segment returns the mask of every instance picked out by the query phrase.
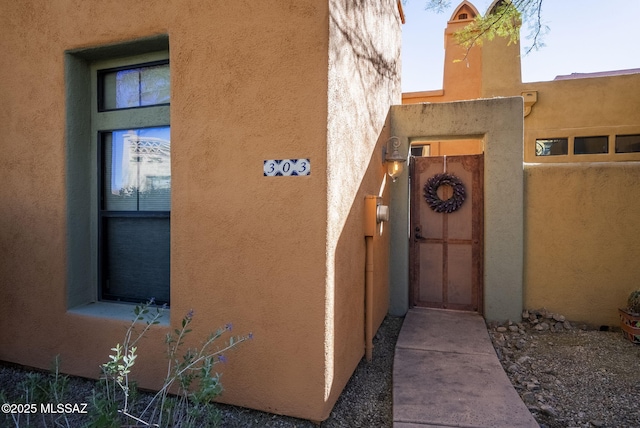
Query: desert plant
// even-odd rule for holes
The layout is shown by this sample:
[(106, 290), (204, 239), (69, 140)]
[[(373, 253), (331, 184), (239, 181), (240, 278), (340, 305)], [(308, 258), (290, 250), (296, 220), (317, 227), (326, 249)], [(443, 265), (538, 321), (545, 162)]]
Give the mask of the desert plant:
[(631, 292), (628, 297), (627, 304), (627, 309), (629, 312), (636, 313), (636, 314), (640, 313), (640, 289)]
[(26, 374), (24, 379), (19, 383), (18, 388), (21, 392), (20, 396), (10, 400), (2, 394), (0, 398), (1, 403), (14, 402), (20, 410), (4, 412), (10, 414), (15, 427), (27, 427), (35, 425), (47, 427), (47, 426), (70, 427), (71, 423), (65, 413), (43, 411), (43, 409), (56, 409), (58, 405), (66, 402), (69, 378), (60, 373), (60, 357), (55, 356), (50, 373), (34, 371)]
[[(245, 336), (230, 336), (222, 346), (214, 346), (225, 333), (231, 332), (232, 325), (228, 324), (209, 335), (199, 348), (181, 351), (185, 338), (191, 332), (190, 325), (195, 314), (191, 309), (182, 320), (181, 327), (166, 335), (168, 363), (167, 372), (162, 388), (144, 405), (134, 406), (131, 400), (136, 390), (131, 377), (131, 373), (137, 358), (137, 343), (154, 324), (158, 324), (165, 308), (154, 307), (152, 300), (146, 303), (135, 307), (133, 320), (126, 332), (124, 340), (113, 348), (108, 362), (102, 365), (102, 392), (94, 393), (92, 401), (97, 412), (92, 426), (117, 426), (121, 423), (134, 421), (145, 426), (170, 427), (188, 427), (217, 425), (216, 414), (212, 400), (222, 392), (220, 374), (213, 371), (213, 366), (226, 360), (224, 353), (246, 340), (252, 338), (252, 334)], [(141, 321), (146, 324), (138, 334), (135, 329)]]

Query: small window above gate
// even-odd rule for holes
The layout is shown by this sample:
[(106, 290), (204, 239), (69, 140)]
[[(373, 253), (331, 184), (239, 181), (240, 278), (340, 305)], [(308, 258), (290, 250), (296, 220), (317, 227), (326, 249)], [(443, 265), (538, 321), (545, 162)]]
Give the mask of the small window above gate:
[(418, 139), (411, 141), (411, 146), (410, 150), (411, 156), (417, 157), (438, 156), (481, 154), (484, 152), (484, 144), (482, 139), (478, 138), (479, 139), (423, 140)]

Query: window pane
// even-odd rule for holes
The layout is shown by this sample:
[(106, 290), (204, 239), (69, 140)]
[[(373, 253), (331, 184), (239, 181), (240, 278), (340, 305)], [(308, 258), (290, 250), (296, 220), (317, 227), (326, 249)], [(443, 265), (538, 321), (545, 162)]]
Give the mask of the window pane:
[(574, 154), (591, 154), (608, 153), (608, 136), (597, 136), (595, 137), (576, 137), (574, 140)]
[(141, 302), (153, 297), (160, 303), (169, 303), (170, 253), (170, 218), (116, 218), (108, 217), (103, 219), (103, 255), (104, 261), (103, 266), (102, 299)]
[(616, 135), (615, 150), (616, 153), (627, 153), (640, 152), (640, 135), (621, 135), (617, 136)]
[(421, 157), (424, 156), (429, 156), (430, 154), (430, 144), (425, 144), (427, 145), (423, 145), (411, 146), (411, 156)]
[(543, 156), (564, 155), (568, 154), (568, 138), (555, 138), (553, 139), (536, 139), (536, 156)]
[(170, 127), (145, 128), (125, 131), (115, 131), (103, 134), (103, 209), (111, 211), (170, 211), (171, 185)]
[(169, 63), (139, 67), (113, 71), (99, 72), (99, 77), (102, 89), (100, 110), (108, 110), (166, 104), (170, 103), (170, 82)]

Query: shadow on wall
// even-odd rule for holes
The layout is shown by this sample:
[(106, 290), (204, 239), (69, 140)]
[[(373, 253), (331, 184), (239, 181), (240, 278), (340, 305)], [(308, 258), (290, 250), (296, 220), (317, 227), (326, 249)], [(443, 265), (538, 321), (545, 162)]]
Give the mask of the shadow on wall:
[[(401, 23), (395, 0), (379, 1), (373, 2), (362, 0), (343, 1), (339, 0), (330, 0), (330, 17), (331, 29), (337, 32), (340, 36), (335, 35), (329, 39), (335, 41), (330, 52), (330, 66), (349, 61), (353, 62), (352, 66), (348, 68), (356, 79), (359, 86), (360, 91), (372, 93), (388, 93), (387, 89), (389, 84), (400, 89), (400, 49), (401, 43), (391, 37), (378, 37), (382, 34), (401, 34)], [(377, 111), (376, 97), (366, 97), (364, 100), (370, 121), (371, 129), (379, 131), (379, 122), (376, 121)], [(388, 99), (388, 105), (401, 103), (401, 96), (398, 91), (398, 98)], [(353, 110), (361, 114), (360, 110)]]
[(373, 303), (371, 308), (366, 308), (365, 281), (365, 271), (366, 249), (364, 231), (364, 213), (365, 199), (366, 195), (381, 196), (383, 205), (389, 205), (389, 197), (393, 184), (386, 176), (382, 161), (382, 146), (390, 136), (390, 128), (387, 124), (383, 129), (368, 162), (368, 168), (359, 185), (337, 243), (335, 251), (334, 290), (335, 305), (333, 315), (333, 360), (342, 363), (334, 365), (333, 376), (334, 381), (329, 385), (331, 406), (342, 390), (365, 353), (366, 310), (371, 310), (373, 319), (370, 327), (375, 334), (388, 311), (389, 289), (388, 273), (390, 230), (387, 223), (378, 223), (373, 241), (373, 278), (372, 285)]

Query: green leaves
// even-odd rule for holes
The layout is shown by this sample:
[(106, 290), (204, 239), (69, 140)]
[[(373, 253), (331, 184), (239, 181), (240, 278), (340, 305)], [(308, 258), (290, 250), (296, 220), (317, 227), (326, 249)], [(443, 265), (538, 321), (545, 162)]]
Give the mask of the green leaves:
[[(525, 54), (544, 46), (543, 39), (549, 28), (542, 20), (542, 8), (543, 0), (504, 0), (496, 3), (494, 7), (483, 16), (479, 15), (468, 25), (454, 35), (458, 43), (469, 51), (473, 46), (482, 45), (485, 40), (493, 40), (497, 37), (505, 38), (508, 44), (518, 42), (520, 38), (520, 31), (522, 24), (526, 25), (528, 32), (526, 38), (531, 41), (531, 46), (526, 48)], [(438, 13), (445, 12), (451, 5), (450, 0), (427, 0), (424, 9)], [(409, 0), (403, 0), (404, 5)]]
[[(209, 335), (199, 348), (190, 348), (185, 351), (181, 351), (187, 335), (193, 331), (189, 328), (194, 316), (194, 311), (190, 310), (181, 321), (179, 327), (166, 334), (165, 341), (168, 360), (167, 374), (162, 387), (144, 409), (134, 412), (129, 405), (129, 398), (136, 389), (130, 390), (129, 385), (134, 384), (130, 377), (137, 358), (137, 343), (153, 325), (158, 323), (164, 308), (156, 308), (155, 314), (151, 307), (153, 300), (137, 306), (133, 309), (134, 318), (126, 332), (124, 340), (113, 347), (106, 363), (102, 364), (103, 378), (105, 393), (94, 396), (94, 400), (99, 406), (98, 411), (101, 423), (108, 425), (109, 420), (127, 424), (132, 419), (138, 423), (163, 427), (196, 427), (215, 424), (217, 413), (211, 402), (223, 391), (219, 373), (213, 372), (213, 365), (226, 361), (225, 353), (253, 336), (230, 336), (226, 343), (216, 348), (217, 340), (233, 329), (230, 322)], [(136, 332), (136, 326), (141, 321), (146, 321), (146, 326), (140, 333)], [(178, 390), (175, 396), (168, 395), (170, 391)]]

